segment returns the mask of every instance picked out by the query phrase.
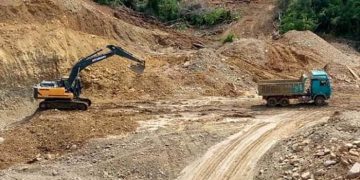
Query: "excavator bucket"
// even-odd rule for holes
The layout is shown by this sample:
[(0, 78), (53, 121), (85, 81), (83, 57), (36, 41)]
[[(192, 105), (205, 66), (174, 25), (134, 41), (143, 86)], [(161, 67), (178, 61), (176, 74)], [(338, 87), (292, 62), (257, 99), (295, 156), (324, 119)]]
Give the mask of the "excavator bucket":
[(137, 63), (139, 64), (134, 64), (130, 65), (130, 67), (129, 68), (134, 72), (138, 74), (142, 74), (143, 73), (145, 69), (145, 65), (141, 63)]

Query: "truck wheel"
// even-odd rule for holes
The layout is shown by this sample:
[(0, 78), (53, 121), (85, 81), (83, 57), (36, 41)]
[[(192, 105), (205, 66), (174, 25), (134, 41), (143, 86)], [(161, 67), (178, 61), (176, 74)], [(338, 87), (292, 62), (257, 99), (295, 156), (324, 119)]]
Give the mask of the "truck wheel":
[(277, 101), (276, 98), (268, 98), (267, 101), (267, 106), (271, 107), (275, 107), (277, 105)]
[(321, 106), (325, 105), (325, 98), (322, 96), (318, 96), (316, 97), (314, 102), (316, 106)]
[(290, 103), (288, 98), (282, 98), (280, 101), (280, 105), (283, 107), (285, 107), (289, 105)]

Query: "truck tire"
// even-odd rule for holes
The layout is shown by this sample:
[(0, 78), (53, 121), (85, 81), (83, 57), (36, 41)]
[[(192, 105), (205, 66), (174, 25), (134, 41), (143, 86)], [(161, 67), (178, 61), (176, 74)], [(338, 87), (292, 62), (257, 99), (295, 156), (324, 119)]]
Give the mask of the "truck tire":
[(290, 103), (289, 99), (287, 98), (282, 98), (279, 102), (282, 107), (285, 107), (289, 105)]
[(322, 96), (317, 96), (314, 101), (315, 105), (317, 106), (321, 106), (325, 105), (325, 98)]
[(270, 107), (275, 107), (277, 104), (277, 99), (275, 98), (268, 98), (267, 101), (267, 106)]

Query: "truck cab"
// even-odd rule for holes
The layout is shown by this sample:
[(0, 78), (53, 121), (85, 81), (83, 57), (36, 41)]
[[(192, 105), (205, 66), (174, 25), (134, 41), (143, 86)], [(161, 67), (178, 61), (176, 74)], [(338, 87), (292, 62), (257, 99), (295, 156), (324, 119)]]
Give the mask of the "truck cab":
[(328, 75), (325, 71), (320, 70), (316, 70), (311, 72), (311, 81), (310, 85), (311, 99), (314, 100), (315, 104), (320, 105), (321, 105), (325, 104), (325, 100), (329, 99), (332, 93), (330, 79)]

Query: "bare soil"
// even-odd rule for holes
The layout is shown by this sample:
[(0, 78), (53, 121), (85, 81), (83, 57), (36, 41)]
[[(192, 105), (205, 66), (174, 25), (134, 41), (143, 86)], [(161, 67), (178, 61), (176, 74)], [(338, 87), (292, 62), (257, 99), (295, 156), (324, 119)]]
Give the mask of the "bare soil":
[(55, 157), (79, 148), (89, 139), (102, 137), (113, 134), (113, 135), (122, 134), (134, 131), (138, 124), (131, 116), (131, 114), (127, 115), (116, 113), (105, 112), (94, 109), (86, 112), (61, 112), (56, 110), (43, 112), (36, 112), (33, 116), (16, 123), (9, 127), (9, 130), (5, 131), (0, 134), (5, 140), (0, 146), (0, 169), (8, 168), (8, 167), (17, 163), (30, 163), (35, 162), (42, 158), (45, 158), (49, 154)]
[[(339, 127), (343, 128), (336, 136), (340, 142), (349, 142), (357, 134), (355, 127), (360, 104), (359, 81), (354, 73), (360, 75), (359, 54), (341, 42), (329, 43), (312, 32), (290, 31), (277, 40), (272, 40), (271, 35), (274, 30), (273, 20), (277, 11), (276, 2), (268, 0), (246, 1), (206, 1), (207, 5), (221, 6), (241, 11), (241, 18), (229, 25), (224, 24), (210, 29), (179, 32), (152, 19), (126, 9), (114, 9), (98, 5), (90, 0), (45, 0), (15, 1), (5, 0), (0, 3), (0, 167), (0, 179), (177, 179), (254, 179), (283, 178), (285, 172), (289, 171), (290, 166), (279, 166), (271, 161), (288, 153), (285, 149), (304, 138), (297, 134), (313, 130), (324, 134), (324, 142), (318, 142), (321, 148), (335, 146), (337, 141), (326, 143), (331, 137), (326, 134)], [(55, 111), (36, 112), (37, 102), (33, 100), (31, 86), (39, 81), (55, 79), (67, 74), (74, 62), (98, 48), (102, 48), (109, 44), (115, 44), (120, 46), (146, 61), (146, 72), (141, 75), (136, 75), (127, 69), (128, 63), (123, 59), (115, 57), (90, 67), (82, 72), (81, 77), (84, 84), (84, 95), (92, 99), (94, 105), (87, 112)], [(297, 78), (313, 69), (324, 69), (331, 75), (334, 94), (328, 106), (319, 108), (311, 105), (296, 104), (286, 108), (266, 108), (261, 98), (256, 95), (256, 81), (263, 79)], [(337, 165), (320, 178), (333, 178), (335, 173), (342, 177), (354, 160), (345, 155), (348, 166)], [(231, 32), (238, 36), (233, 43), (222, 44), (221, 38)], [(302, 167), (314, 166), (320, 168), (323, 158), (312, 163), (303, 161)], [(312, 151), (296, 154), (306, 160), (313, 158)], [(335, 118), (342, 119), (350, 114), (352, 120), (329, 121)], [(205, 48), (195, 48), (194, 43), (204, 43)], [(340, 115), (332, 116), (335, 111), (350, 111)], [(302, 173), (308, 169), (298, 168), (297, 172)], [(308, 148), (314, 148), (312, 140)]]

